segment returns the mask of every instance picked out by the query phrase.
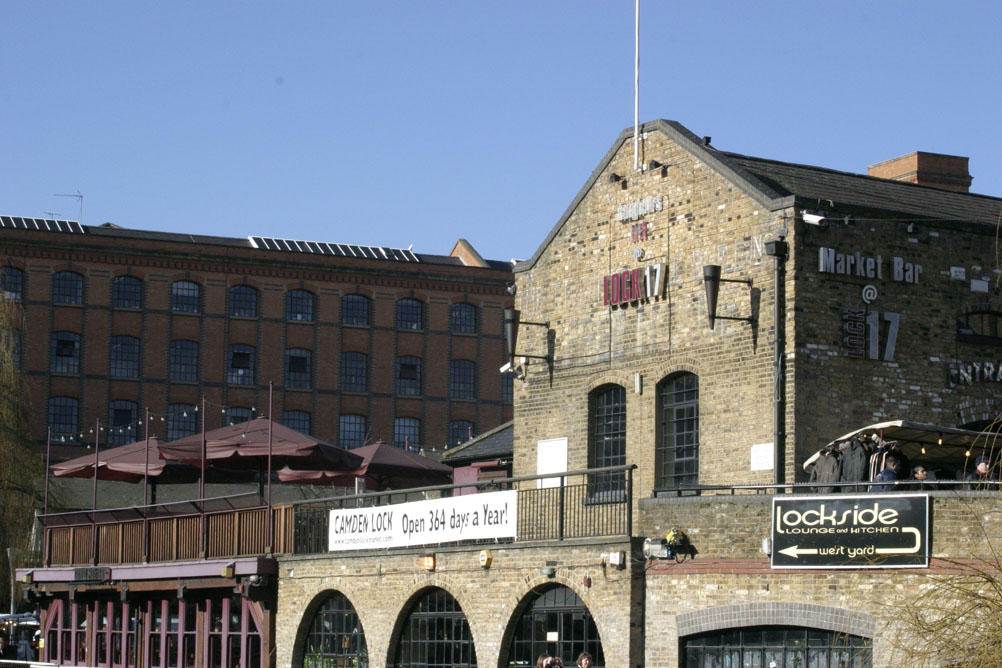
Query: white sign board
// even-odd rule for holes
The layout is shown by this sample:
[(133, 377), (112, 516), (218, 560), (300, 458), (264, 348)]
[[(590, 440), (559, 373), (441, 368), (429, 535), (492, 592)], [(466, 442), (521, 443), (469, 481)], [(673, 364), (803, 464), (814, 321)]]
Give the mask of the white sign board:
[[(567, 437), (537, 440), (537, 469), (536, 473), (540, 475), (550, 473), (563, 473), (567, 471)], [(556, 477), (537, 480), (537, 488), (559, 487), (561, 477)]]
[(750, 451), (750, 471), (769, 470), (774, 470), (774, 443), (763, 443), (752, 445)]
[(329, 551), (340, 551), (413, 546), (476, 539), (515, 538), (517, 523), (517, 491), (511, 490), (366, 508), (332, 510), (330, 514), (329, 535)]

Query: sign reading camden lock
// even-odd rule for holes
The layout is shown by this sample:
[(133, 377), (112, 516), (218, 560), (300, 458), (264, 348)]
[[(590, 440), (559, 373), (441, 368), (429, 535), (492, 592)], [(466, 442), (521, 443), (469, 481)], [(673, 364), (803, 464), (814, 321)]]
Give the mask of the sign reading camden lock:
[(771, 568), (841, 569), (846, 568), (919, 568), (928, 566), (928, 524), (929, 514), (928, 495), (876, 494), (852, 497), (830, 496), (794, 497), (779, 495), (773, 498)]

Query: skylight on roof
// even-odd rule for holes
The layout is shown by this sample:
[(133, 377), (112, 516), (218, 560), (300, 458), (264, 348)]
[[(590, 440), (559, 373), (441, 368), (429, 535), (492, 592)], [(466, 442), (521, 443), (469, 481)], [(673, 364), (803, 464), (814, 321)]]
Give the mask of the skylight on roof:
[(42, 219), (29, 218), (6, 216), (0, 216), (0, 227), (4, 228), (47, 231), (56, 232), (83, 234), (84, 230), (80, 223), (73, 221)]
[(302, 241), (278, 238), (258, 237), (247, 237), (253, 247), (259, 249), (327, 255), (341, 257), (353, 257), (371, 259), (383, 259), (407, 262), (419, 262), (417, 257), (410, 249), (403, 249), (310, 241)]

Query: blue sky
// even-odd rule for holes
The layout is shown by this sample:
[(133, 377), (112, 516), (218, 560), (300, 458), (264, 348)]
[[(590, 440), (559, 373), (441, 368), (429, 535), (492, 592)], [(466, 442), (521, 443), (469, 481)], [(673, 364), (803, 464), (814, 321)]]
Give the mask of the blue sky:
[[(620, 132), (633, 123), (633, 2), (629, 0), (384, 1), (184, 2), (7, 0), (0, 11), (5, 37), (0, 66), (3, 165), (0, 169), (0, 214), (79, 219), (78, 200), (54, 195), (83, 193), (83, 223), (238, 237), (257, 235), (398, 247), (445, 255), (461, 236), (492, 260), (531, 256)], [(1002, 196), (1002, 76), (998, 30), (1002, 23), (1002, 2), (993, 1), (677, 2), (641, 0), (641, 120), (675, 119), (722, 150), (865, 173), (867, 165), (916, 150), (969, 156), (974, 192)]]

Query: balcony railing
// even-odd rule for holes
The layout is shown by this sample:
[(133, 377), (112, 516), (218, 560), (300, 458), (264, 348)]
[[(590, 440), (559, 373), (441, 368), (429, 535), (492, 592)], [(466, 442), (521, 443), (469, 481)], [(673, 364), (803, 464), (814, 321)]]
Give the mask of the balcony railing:
[(630, 535), (632, 518), (632, 465), (515, 478), (318, 499), (271, 507), (271, 527), (268, 526), (268, 507), (262, 497), (256, 493), (135, 508), (69, 512), (41, 516), (45, 531), (44, 563), (47, 567), (134, 564), (267, 555), (314, 554), (327, 552), (330, 510), (378, 506), (464, 494), (506, 490), (518, 491), (517, 541), (542, 541)]

